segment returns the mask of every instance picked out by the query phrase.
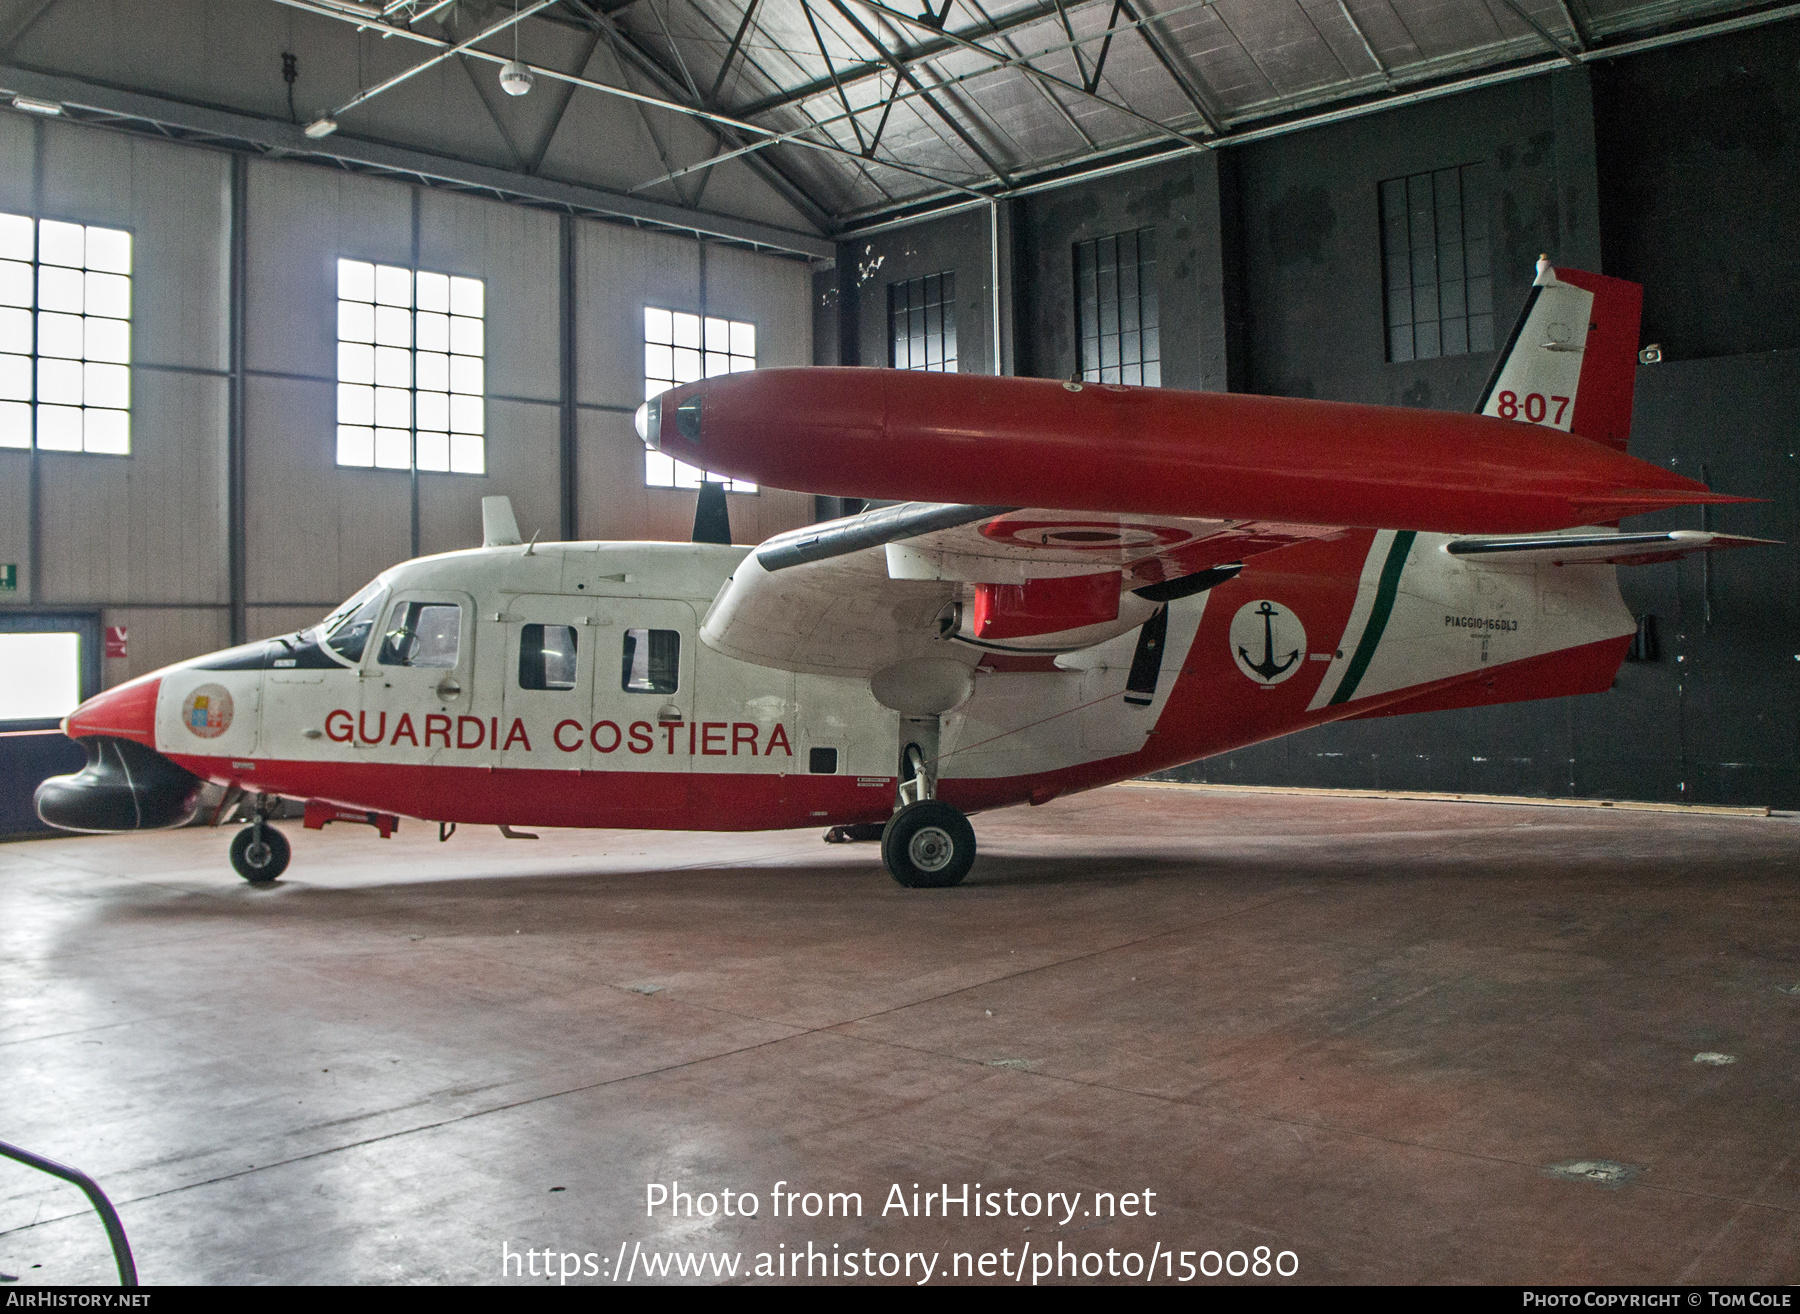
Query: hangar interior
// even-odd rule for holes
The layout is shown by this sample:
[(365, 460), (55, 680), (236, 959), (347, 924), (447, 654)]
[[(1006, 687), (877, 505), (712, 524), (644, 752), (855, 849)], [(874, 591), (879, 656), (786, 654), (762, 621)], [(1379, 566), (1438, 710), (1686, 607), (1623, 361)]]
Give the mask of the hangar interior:
[[(1800, 969), (1790, 819), (1800, 800), (1800, 326), (1792, 312), (1800, 231), (1800, 5), (1720, 0), (948, 0), (921, 13), (872, 0), (166, 0), (5, 0), (0, 27), (0, 643), (18, 655), (0, 718), (0, 829), (5, 876), (0, 1137), (58, 1153), (121, 1188), (125, 1221), (153, 1238), (151, 1281), (497, 1280), (501, 1237), (551, 1244), (964, 1246), (957, 1228), (645, 1221), (626, 1184), (675, 1177), (846, 1182), (1016, 1180), (1050, 1163), (1087, 1191), (1128, 1176), (1167, 1181), (1183, 1235), (1135, 1221), (1097, 1233), (1119, 1241), (1293, 1246), (1319, 1280), (1760, 1280), (1792, 1273), (1799, 1197), (1781, 1139)], [(666, 383), (751, 367), (868, 364), (1470, 410), (1543, 255), (1645, 286), (1632, 452), (1757, 502), (1645, 517), (1640, 527), (1726, 529), (1782, 545), (1635, 568), (1621, 577), (1643, 638), (1610, 694), (1339, 723), (1167, 772), (1165, 780), (982, 823), (993, 879), (973, 917), (929, 910), (816, 838), (623, 835), (523, 846), (310, 836), (312, 874), (271, 898), (231, 886), (217, 833), (44, 840), (30, 790), (82, 758), (52, 727), (67, 703), (184, 658), (309, 624), (398, 560), (480, 544), (482, 495), (507, 494), (527, 538), (686, 540), (702, 474), (645, 452), (632, 412)], [(0, 1190), (0, 1279), (105, 1280), (85, 1206), (19, 1173)], [(1211, 786), (1429, 792), (1715, 808), (1713, 813), (1388, 803), (1219, 792)], [(729, 485), (730, 536), (744, 545), (854, 509), (808, 491)]]

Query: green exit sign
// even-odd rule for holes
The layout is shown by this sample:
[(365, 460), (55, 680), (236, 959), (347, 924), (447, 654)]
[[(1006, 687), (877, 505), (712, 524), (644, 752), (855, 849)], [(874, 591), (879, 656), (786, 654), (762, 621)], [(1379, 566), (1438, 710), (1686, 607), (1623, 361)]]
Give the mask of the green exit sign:
[(0, 593), (12, 593), (17, 591), (17, 563), (5, 563), (0, 565)]

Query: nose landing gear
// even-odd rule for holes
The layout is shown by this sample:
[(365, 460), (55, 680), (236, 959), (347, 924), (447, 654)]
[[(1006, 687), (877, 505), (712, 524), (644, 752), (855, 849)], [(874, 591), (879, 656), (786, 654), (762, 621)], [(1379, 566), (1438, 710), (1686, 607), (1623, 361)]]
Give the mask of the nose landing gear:
[(234, 839), (230, 847), (230, 860), (237, 873), (254, 886), (264, 886), (272, 883), (283, 873), (291, 858), (291, 847), (288, 840), (259, 814)]

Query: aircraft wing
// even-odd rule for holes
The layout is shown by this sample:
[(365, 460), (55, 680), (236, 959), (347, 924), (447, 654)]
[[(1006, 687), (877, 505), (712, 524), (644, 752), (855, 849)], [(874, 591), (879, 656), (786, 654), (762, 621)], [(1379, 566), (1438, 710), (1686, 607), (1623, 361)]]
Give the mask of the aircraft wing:
[(863, 677), (908, 659), (953, 657), (973, 666), (986, 651), (1051, 655), (1093, 645), (1139, 626), (1163, 604), (1231, 578), (1249, 556), (1344, 532), (1333, 526), (914, 502), (892, 505), (777, 536), (752, 551), (716, 598), (701, 629), (702, 642), (727, 655), (782, 669)]
[(1773, 540), (1703, 531), (1679, 530), (1635, 533), (1598, 532), (1454, 538), (1445, 543), (1444, 550), (1454, 556), (1498, 565), (1581, 564), (1641, 565), (1675, 560), (1692, 553), (1741, 547), (1774, 545)]

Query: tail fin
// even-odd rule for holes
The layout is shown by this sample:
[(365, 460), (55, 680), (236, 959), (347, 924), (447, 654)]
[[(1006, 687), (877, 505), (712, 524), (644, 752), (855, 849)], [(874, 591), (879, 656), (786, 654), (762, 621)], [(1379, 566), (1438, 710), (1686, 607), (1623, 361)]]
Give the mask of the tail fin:
[(1582, 271), (1552, 269), (1546, 257), (1539, 257), (1537, 277), (1518, 322), (1489, 379), (1476, 413), (1550, 426), (1624, 450), (1629, 437), (1642, 302), (1641, 285)]

